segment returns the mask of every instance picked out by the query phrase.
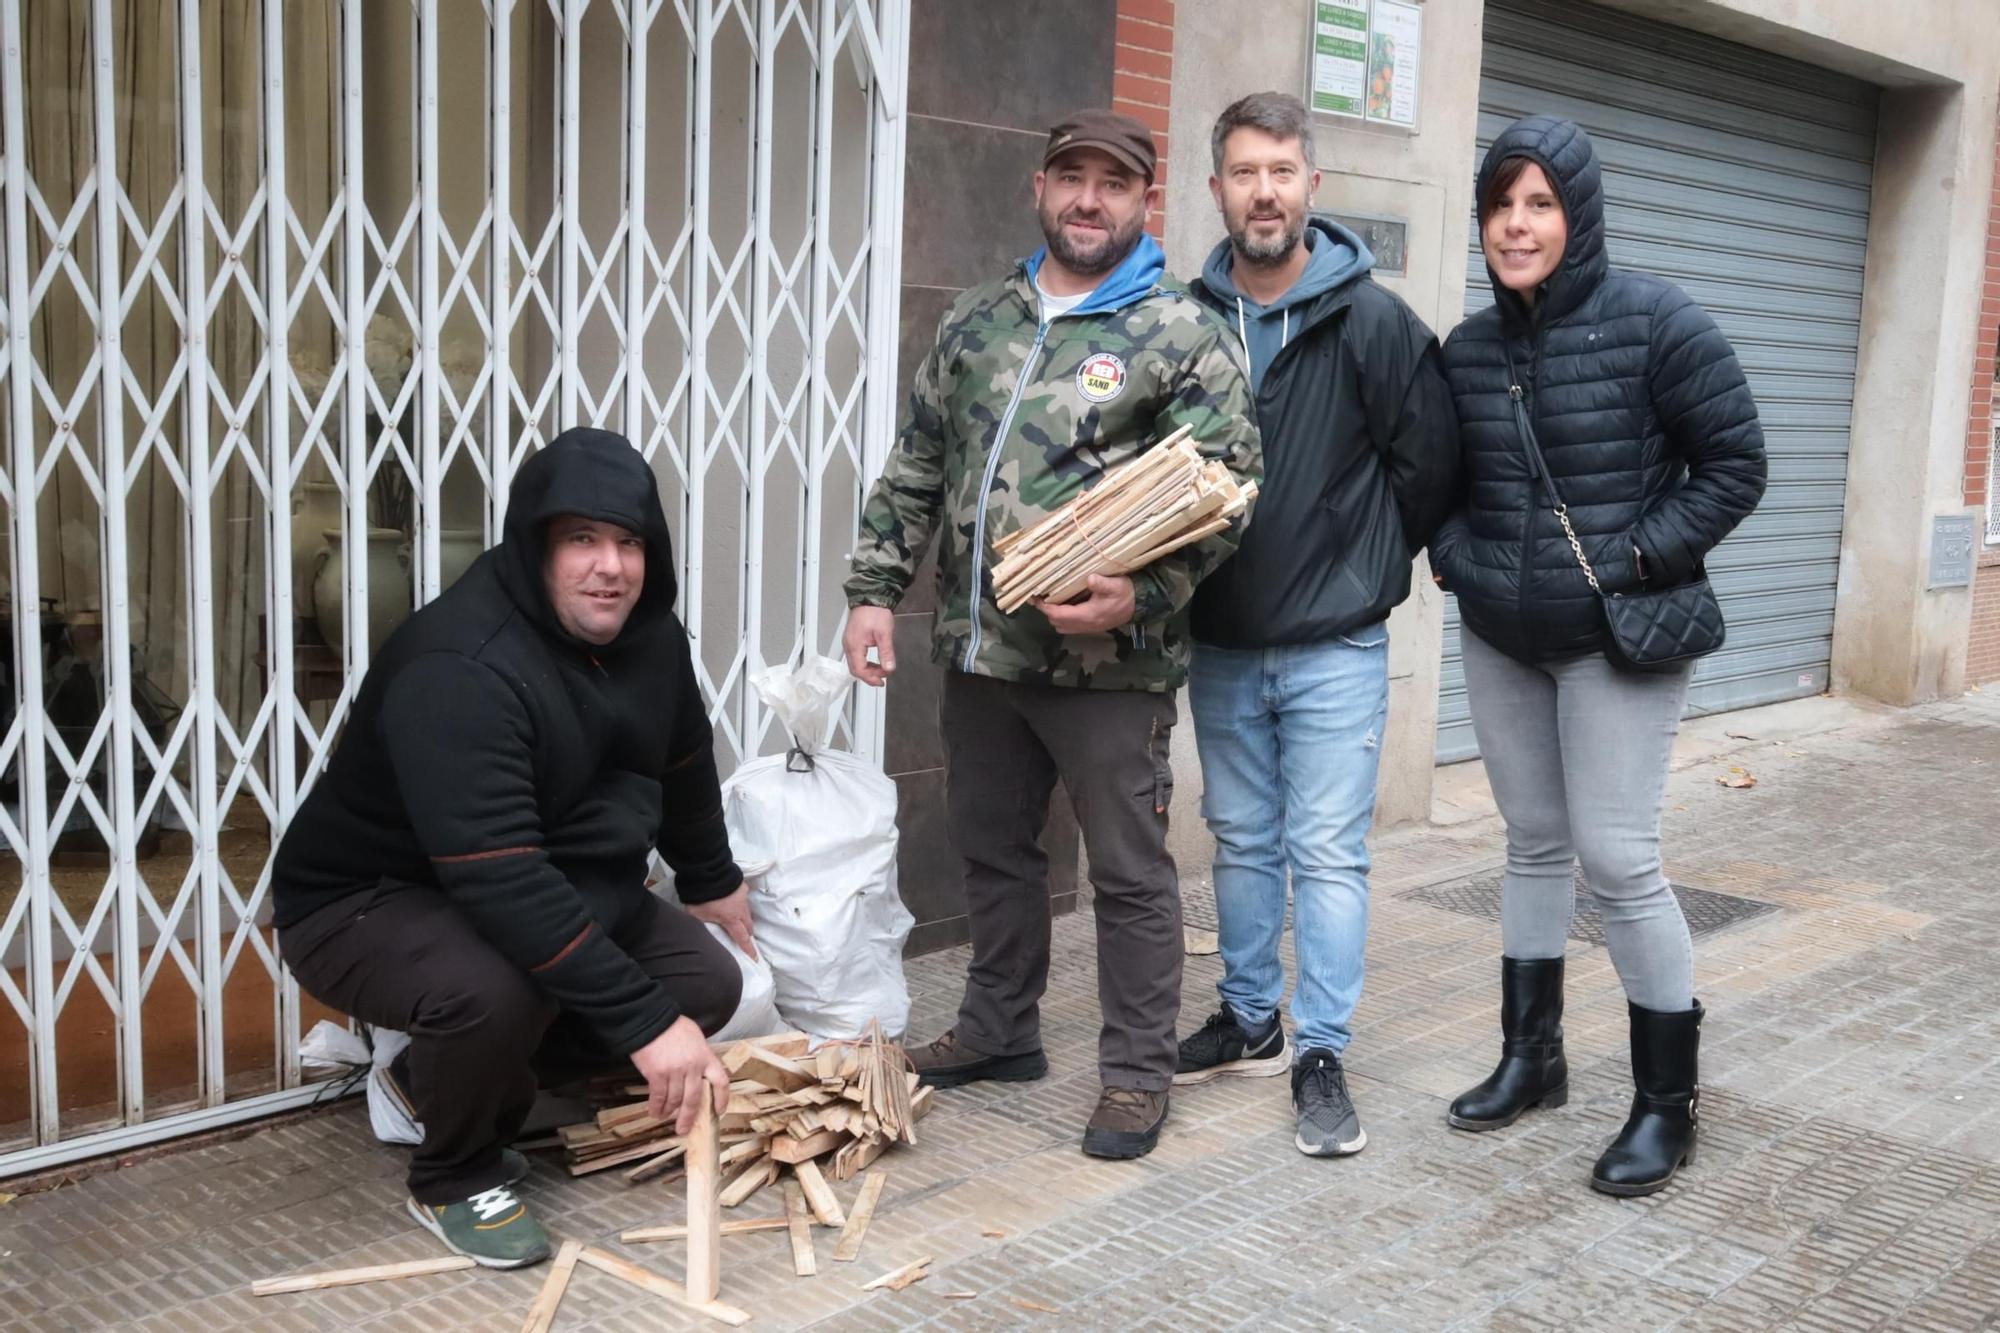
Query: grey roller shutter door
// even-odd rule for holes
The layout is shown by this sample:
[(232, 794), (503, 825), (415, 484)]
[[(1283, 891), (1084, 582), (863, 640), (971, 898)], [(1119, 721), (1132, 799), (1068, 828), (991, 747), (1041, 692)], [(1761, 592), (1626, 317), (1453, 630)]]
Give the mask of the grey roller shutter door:
[[(1730, 623), (1726, 649), (1702, 662), (1691, 693), (1690, 714), (1708, 713), (1819, 693), (1827, 687), (1859, 325), (1878, 94), (1872, 85), (1739, 45), (1583, 4), (1510, 0), (1487, 5), (1480, 95), (1479, 152), (1511, 121), (1536, 112), (1569, 117), (1590, 132), (1603, 162), (1610, 257), (1614, 266), (1653, 273), (1675, 281), (1712, 314), (1739, 354), (1758, 402), (1770, 453), (1770, 488), (1758, 511), (1709, 558), (1708, 567)], [(1477, 754), (1466, 703), (1455, 601), (1447, 598), (1437, 754), (1441, 762)], [(1475, 231), (1469, 251), (1466, 314), (1490, 304), (1493, 299)]]

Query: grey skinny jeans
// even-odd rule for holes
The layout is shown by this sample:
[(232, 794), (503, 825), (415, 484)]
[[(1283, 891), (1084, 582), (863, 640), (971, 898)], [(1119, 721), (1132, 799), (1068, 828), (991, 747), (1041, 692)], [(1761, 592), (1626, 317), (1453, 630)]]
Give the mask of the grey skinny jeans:
[(1501, 916), (1504, 953), (1519, 960), (1562, 957), (1574, 905), (1574, 870), (1579, 861), (1603, 919), (1610, 956), (1631, 1002), (1652, 1010), (1683, 1013), (1693, 1005), (1692, 949), (1687, 924), (1661, 868), (1660, 831), (1665, 784), (1693, 667), (1659, 673), (1621, 672), (1600, 655), (1529, 667), (1507, 657), (1466, 630), (1461, 639), (1472, 723), (1508, 839)]

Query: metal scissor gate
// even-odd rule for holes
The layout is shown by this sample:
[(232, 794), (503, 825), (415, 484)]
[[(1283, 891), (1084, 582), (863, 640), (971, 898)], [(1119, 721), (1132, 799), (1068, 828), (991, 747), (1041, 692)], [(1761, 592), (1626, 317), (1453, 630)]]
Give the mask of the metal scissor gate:
[[(674, 526), (683, 600), (725, 767), (783, 742), (745, 683), (759, 667), (835, 649), (844, 611), (838, 589), (861, 495), (892, 429), (908, 0), (0, 0), (0, 219), (6, 608), (12, 645), (0, 750), (0, 1177), (299, 1105), (323, 1093), (299, 1058), (300, 1032), (318, 1015), (282, 969), (268, 923), (270, 850), (325, 761), (381, 637), (454, 578), (499, 529), (509, 480), (524, 457), (569, 424), (600, 424), (628, 435), (655, 467)], [(878, 750), (879, 702), (859, 703), (846, 743)]]

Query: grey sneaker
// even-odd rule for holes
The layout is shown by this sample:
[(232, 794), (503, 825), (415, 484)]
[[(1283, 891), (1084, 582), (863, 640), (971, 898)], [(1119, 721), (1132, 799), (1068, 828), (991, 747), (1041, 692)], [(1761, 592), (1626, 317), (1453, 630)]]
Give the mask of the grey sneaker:
[(1322, 1157), (1352, 1155), (1364, 1149), (1367, 1138), (1346, 1087), (1344, 1073), (1339, 1057), (1327, 1048), (1311, 1048), (1302, 1052), (1292, 1072), (1293, 1105), (1297, 1118), (1296, 1148), (1307, 1155)]
[(411, 1216), (455, 1252), (470, 1258), (482, 1266), (505, 1269), (527, 1266), (547, 1258), (552, 1250), (547, 1232), (506, 1185), (474, 1195), (466, 1201), (442, 1205), (424, 1205), (411, 1198), (406, 1203)]

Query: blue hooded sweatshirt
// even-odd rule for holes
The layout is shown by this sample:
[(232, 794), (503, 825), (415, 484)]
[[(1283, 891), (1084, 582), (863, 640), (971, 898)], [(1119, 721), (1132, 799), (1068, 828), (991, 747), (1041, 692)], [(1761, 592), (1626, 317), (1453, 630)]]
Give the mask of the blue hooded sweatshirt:
[[(1078, 316), (1118, 309), (1150, 293), (1160, 281), (1165, 269), (1164, 251), (1151, 235), (1142, 232), (1133, 250), (1089, 294), (1084, 300), (1063, 317)], [(1044, 245), (1022, 262), (1030, 283), (1034, 284), (1048, 251)]]
[(1310, 250), (1306, 268), (1293, 285), (1269, 305), (1261, 305), (1238, 290), (1232, 279), (1233, 245), (1226, 237), (1212, 250), (1204, 266), (1203, 281), (1212, 292), (1222, 295), (1234, 308), (1234, 323), (1248, 356), (1253, 393), (1260, 390), (1266, 369), (1296, 330), (1291, 308), (1371, 272), (1375, 257), (1358, 235), (1337, 223), (1318, 217), (1310, 217), (1301, 242)]

